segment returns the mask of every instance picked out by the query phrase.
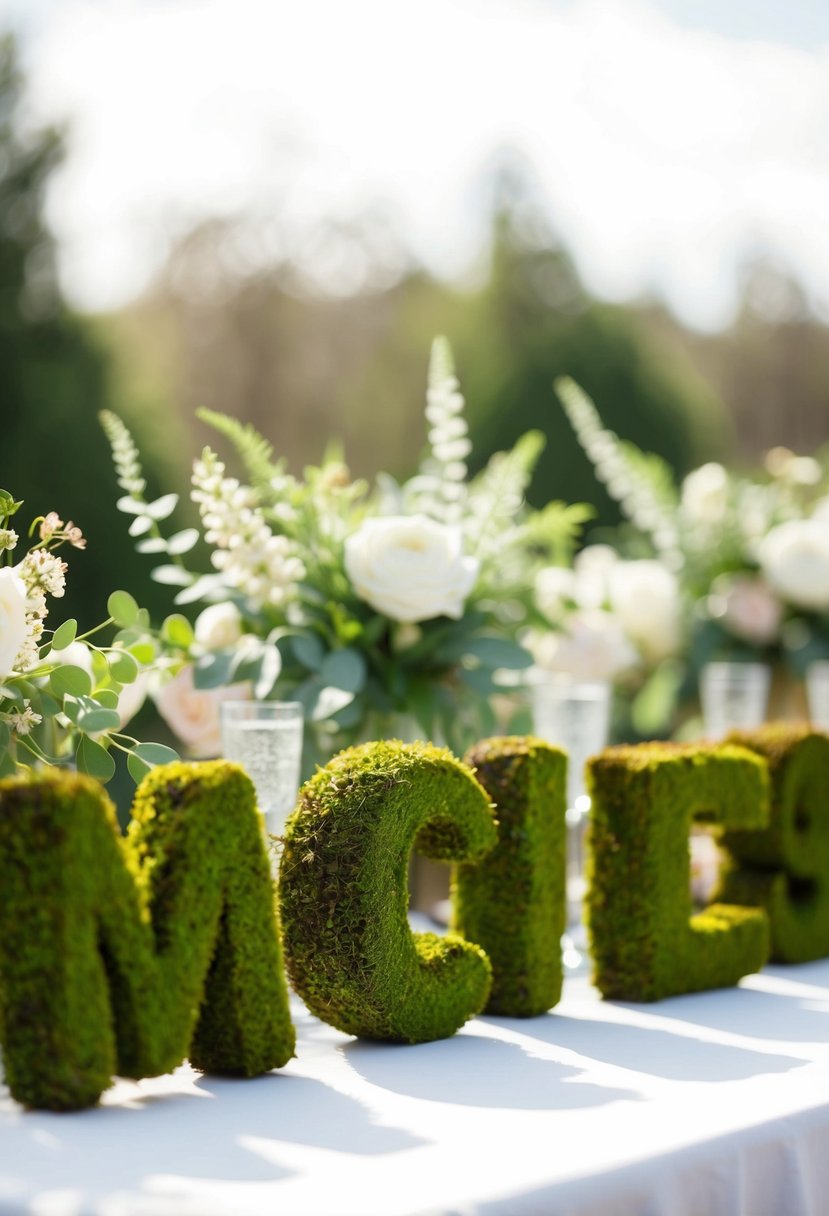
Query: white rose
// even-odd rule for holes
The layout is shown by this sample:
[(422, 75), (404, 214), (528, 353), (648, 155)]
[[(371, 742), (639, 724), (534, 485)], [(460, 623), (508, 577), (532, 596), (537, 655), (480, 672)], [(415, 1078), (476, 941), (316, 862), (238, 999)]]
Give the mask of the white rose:
[(781, 524), (770, 532), (758, 547), (759, 560), (767, 579), (775, 591), (786, 601), (798, 607), (820, 611), (829, 608), (829, 523), (817, 518), (805, 520), (794, 520)]
[(26, 589), (21, 579), (7, 568), (0, 571), (0, 680), (12, 672), (17, 657), (27, 637), (26, 609), (27, 596)]
[(219, 706), (223, 700), (249, 700), (251, 695), (249, 683), (243, 683), (202, 690), (196, 689), (193, 682), (193, 665), (186, 665), (174, 677), (155, 692), (155, 701), (160, 714), (194, 758), (206, 758), (218, 756), (221, 752)]
[(587, 610), (575, 613), (569, 619), (563, 632), (534, 635), (527, 643), (538, 665), (549, 671), (568, 675), (583, 681), (611, 681), (636, 665), (637, 655), (627, 638), (619, 621), (609, 613), (598, 610)]
[(619, 561), (609, 572), (609, 592), (611, 607), (619, 619), (626, 634), (647, 661), (655, 663), (676, 653), (681, 641), (679, 590), (676, 576), (656, 560)]
[(415, 623), (443, 615), (456, 619), (462, 617), (465, 600), (475, 583), (479, 566), (477, 559), (463, 555), (463, 540), (460, 528), (441, 524), (422, 515), (385, 517), (366, 520), (345, 543), (345, 569), (357, 594), (375, 610), (396, 621)]
[(242, 618), (236, 606), (231, 602), (211, 604), (201, 612), (195, 623), (195, 633), (196, 641), (207, 650), (216, 650), (233, 647), (242, 635)]
[(731, 575), (715, 580), (708, 602), (710, 615), (719, 620), (735, 636), (755, 645), (766, 645), (775, 640), (779, 632), (783, 614), (783, 606), (763, 577), (747, 574)]
[(92, 679), (93, 673), (92, 657), (88, 647), (83, 642), (75, 641), (63, 649), (50, 655), (50, 659), (53, 658), (61, 664), (82, 668)]
[(600, 608), (608, 598), (608, 586), (610, 570), (620, 561), (617, 553), (611, 546), (603, 544), (594, 544), (586, 547), (576, 557), (574, 567), (577, 578), (576, 597), (580, 605), (586, 608)]
[(539, 609), (551, 622), (556, 623), (566, 615), (568, 602), (576, 599), (576, 580), (574, 572), (568, 568), (552, 566), (540, 569), (535, 580), (535, 596)]
[(683, 513), (690, 523), (708, 526), (715, 526), (723, 521), (728, 507), (729, 491), (729, 484), (727, 471), (722, 465), (712, 462), (704, 465), (690, 473), (683, 482), (681, 492), (681, 505)]

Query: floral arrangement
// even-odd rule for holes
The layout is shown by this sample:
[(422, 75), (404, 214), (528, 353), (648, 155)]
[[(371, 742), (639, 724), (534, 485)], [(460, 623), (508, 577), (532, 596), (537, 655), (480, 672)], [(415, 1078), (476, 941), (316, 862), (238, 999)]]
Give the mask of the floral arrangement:
[[(141, 552), (164, 556), (151, 577), (177, 587), (176, 604), (208, 603), (192, 628), (179, 616), (170, 652), (181, 668), (173, 681), (158, 693), (158, 708), (192, 750), (216, 749), (216, 698), (242, 695), (302, 702), (316, 759), (347, 743), (407, 731), (444, 740), (457, 750), (496, 728), (491, 696), (510, 685), (504, 674), (528, 667), (533, 657), (518, 641), (525, 626), (544, 623), (531, 595), (534, 572), (544, 564), (568, 562), (589, 508), (553, 502), (539, 512), (528, 509), (523, 496), (544, 439), (537, 431), (526, 434), (510, 452), (496, 454), (481, 472), (470, 479), (467, 464), (471, 449), (462, 396), (446, 339), (436, 339), (432, 349), (427, 394), (428, 451), (416, 475), (401, 485), (383, 473), (374, 487), (353, 478), (337, 451), (298, 478), (288, 473), (261, 434), (224, 415), (201, 410), (199, 416), (232, 442), (246, 470), (246, 482), (230, 476), (214, 451), (207, 447), (193, 465), (191, 497), (199, 509), (200, 525), (165, 537), (158, 525), (175, 509), (175, 494), (147, 502), (138, 451), (124, 424), (112, 414), (102, 415), (124, 496), (117, 505), (133, 518), (129, 529)], [(202, 538), (210, 550), (211, 571), (197, 573), (183, 559)]]
[[(673, 577), (682, 600), (683, 628), (677, 635), (678, 651), (683, 641), (694, 671), (713, 658), (760, 657), (768, 661), (785, 660), (800, 675), (814, 659), (829, 657), (829, 462), (778, 448), (768, 452), (762, 474), (752, 477), (739, 475), (714, 462), (692, 471), (678, 487), (670, 469), (658, 456), (643, 453), (605, 428), (593, 403), (570, 379), (557, 381), (557, 392), (580, 441), (609, 493), (619, 502), (641, 543), (649, 544), (654, 560), (626, 563), (640, 569), (660, 564), (664, 592)], [(657, 579), (634, 600), (642, 629), (667, 639), (652, 621)]]
[[(65, 620), (53, 629), (47, 627), (50, 600), (64, 597), (68, 564), (57, 552), (64, 545), (83, 550), (87, 544), (80, 528), (51, 512), (33, 519), (28, 536), (37, 538), (16, 564), (10, 564), (20, 539), (10, 522), (23, 504), (6, 491), (0, 490), (0, 635), (0, 778), (49, 765), (74, 766), (105, 783), (115, 774), (114, 751), (127, 753), (129, 771), (137, 782), (155, 765), (178, 757), (173, 749), (159, 744), (140, 742), (124, 733), (124, 727), (144, 701), (148, 678), (161, 651), (146, 614), (126, 591), (116, 591), (108, 598), (108, 619), (81, 634), (74, 619)], [(116, 631), (109, 645), (99, 645), (90, 639), (112, 626)]]

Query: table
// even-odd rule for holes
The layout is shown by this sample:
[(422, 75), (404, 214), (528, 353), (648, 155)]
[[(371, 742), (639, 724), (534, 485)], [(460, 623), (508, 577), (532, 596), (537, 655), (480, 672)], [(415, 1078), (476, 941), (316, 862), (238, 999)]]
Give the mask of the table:
[(829, 1211), (829, 967), (829, 961), (796, 967), (770, 967), (733, 989), (682, 997), (647, 1006), (602, 1002), (585, 978), (569, 978), (558, 1009), (537, 1019), (478, 1018), (453, 1039), (414, 1047), (360, 1043), (320, 1023), (295, 1003), (299, 1055), (283, 1070), (250, 1082), (199, 1076), (186, 1065), (167, 1077), (115, 1084), (97, 1109), (69, 1115), (26, 1113), (0, 1090), (0, 1213), (32, 1212), (39, 1216), (276, 1216), (382, 1216), (499, 1214), (506, 1216), (822, 1216)]

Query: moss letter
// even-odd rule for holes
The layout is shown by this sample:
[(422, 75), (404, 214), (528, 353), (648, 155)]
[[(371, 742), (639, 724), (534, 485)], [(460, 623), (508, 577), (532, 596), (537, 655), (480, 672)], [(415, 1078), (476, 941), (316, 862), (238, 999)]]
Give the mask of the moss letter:
[(726, 831), (722, 841), (728, 855), (717, 899), (765, 908), (771, 920), (771, 956), (781, 962), (798, 963), (829, 956), (829, 736), (803, 727), (773, 724), (754, 732), (734, 735), (734, 741), (763, 757), (769, 765), (771, 780), (771, 819), (765, 831)]
[(468, 752), (465, 759), (495, 805), (498, 828), (498, 845), (481, 863), (456, 867), (454, 889), (454, 919), (457, 930), (486, 950), (493, 967), (493, 985), (486, 1012), (508, 1016), (531, 1017), (551, 1009), (561, 997), (562, 978), (560, 939), (565, 927), (566, 828), (565, 823), (567, 758), (565, 752), (532, 738), (503, 738), (483, 741)]
[(496, 842), (496, 825), (488, 799), (470, 771), (443, 748), (394, 742), (366, 744), (340, 753), (302, 788), (298, 807), (287, 823), (279, 886), (288, 973), (297, 992), (316, 1016), (344, 1031), (365, 1038), (418, 1042), (447, 1037), (484, 1007), (490, 989), (491, 967), (483, 950), (455, 935), (411, 934), (407, 919), (407, 864), (412, 847), (439, 860), (474, 860), (488, 851)]
[(26, 1105), (57, 1110), (93, 1105), (115, 1073), (132, 1077), (156, 1075), (176, 1067), (188, 1053), (196, 1068), (250, 1077), (288, 1062), (294, 1047), (268, 863), (251, 782), (237, 766), (215, 762), (197, 765), (175, 764), (154, 769), (139, 786), (127, 840), (121, 840), (112, 806), (99, 786), (87, 778), (56, 771), (34, 781), (8, 780), (0, 783), (0, 1022), (8, 1083), (13, 1096)]
[(692, 818), (712, 820), (733, 828), (764, 827), (769, 815), (768, 774), (765, 762), (743, 748), (648, 744), (608, 749), (588, 764), (588, 787), (592, 797), (590, 836), (590, 881), (587, 904), (596, 982), (604, 997), (636, 1001), (656, 1000), (675, 994), (735, 984), (739, 978), (760, 968), (769, 954), (769, 928), (766, 914), (747, 908), (718, 903), (691, 917), (688, 839)]

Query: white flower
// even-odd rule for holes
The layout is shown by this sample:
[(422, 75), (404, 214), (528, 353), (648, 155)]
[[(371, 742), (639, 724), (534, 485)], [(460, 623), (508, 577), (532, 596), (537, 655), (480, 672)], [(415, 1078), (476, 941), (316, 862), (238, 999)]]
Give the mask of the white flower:
[(829, 526), (829, 497), (822, 497), (816, 504), (812, 513), (812, 518), (820, 521)]
[(232, 647), (242, 635), (242, 619), (236, 606), (231, 602), (211, 604), (201, 612), (195, 623), (195, 635), (197, 642), (208, 650), (217, 650)]
[(42, 716), (33, 710), (29, 700), (25, 700), (23, 711), (15, 709), (4, 715), (0, 716), (10, 727), (13, 733), (19, 736), (25, 736), (30, 734), (33, 728), (42, 722)]
[(57, 556), (44, 549), (29, 551), (16, 568), (31, 594), (37, 592), (47, 593), (57, 599), (65, 594), (65, 575), (68, 565)]
[(441, 524), (422, 515), (394, 516), (366, 520), (345, 543), (345, 569), (357, 594), (377, 611), (396, 621), (416, 623), (444, 615), (457, 620), (462, 616), (466, 599), (476, 580), (479, 564), (477, 559), (463, 555), (463, 537), (459, 527)]
[(772, 530), (758, 547), (759, 560), (767, 579), (775, 591), (785, 600), (797, 607), (820, 611), (829, 608), (829, 523), (819, 518), (804, 520), (793, 520), (782, 524)]
[(596, 544), (585, 547), (577, 556), (573, 565), (577, 577), (576, 596), (579, 604), (585, 608), (601, 608), (609, 597), (609, 578), (610, 572), (620, 560), (618, 554), (611, 546), (604, 544)]
[(567, 612), (568, 604), (576, 600), (576, 577), (573, 571), (565, 567), (551, 566), (540, 569), (535, 580), (535, 598), (541, 612), (553, 623), (557, 623), (563, 619)]
[(580, 680), (613, 680), (636, 665), (637, 656), (620, 623), (612, 614), (599, 610), (585, 610), (573, 614), (567, 621), (565, 629), (561, 632), (534, 635), (527, 639), (527, 643), (538, 665), (549, 671), (569, 675)]
[(750, 574), (725, 575), (715, 581), (708, 602), (709, 614), (718, 620), (734, 635), (754, 645), (766, 645), (775, 640), (779, 632), (783, 614), (783, 606), (764, 578)]
[(9, 675), (15, 667), (15, 662), (27, 639), (28, 628), (26, 611), (27, 607), (27, 597), (25, 585), (10, 568), (0, 570), (0, 680)]
[(202, 690), (195, 689), (193, 679), (194, 665), (187, 665), (155, 692), (155, 701), (160, 714), (195, 759), (220, 756), (221, 748), (219, 706), (223, 700), (249, 700), (251, 695), (249, 683), (243, 683)]
[(0, 552), (7, 550), (12, 550), (15, 548), (19, 538), (17, 533), (11, 529), (0, 529)]
[(655, 663), (676, 653), (681, 642), (679, 588), (675, 575), (659, 562), (654, 560), (619, 561), (609, 572), (609, 594), (612, 610), (618, 617), (628, 637), (648, 662)]
[(704, 465), (690, 473), (683, 482), (681, 492), (681, 505), (682, 511), (688, 522), (709, 527), (717, 525), (723, 521), (727, 512), (729, 495), (729, 484), (727, 470), (718, 463), (711, 462)]
[(50, 661), (55, 660), (63, 665), (70, 665), (83, 669), (89, 676), (93, 678), (93, 669), (91, 652), (84, 642), (75, 641), (60, 651), (50, 653)]

